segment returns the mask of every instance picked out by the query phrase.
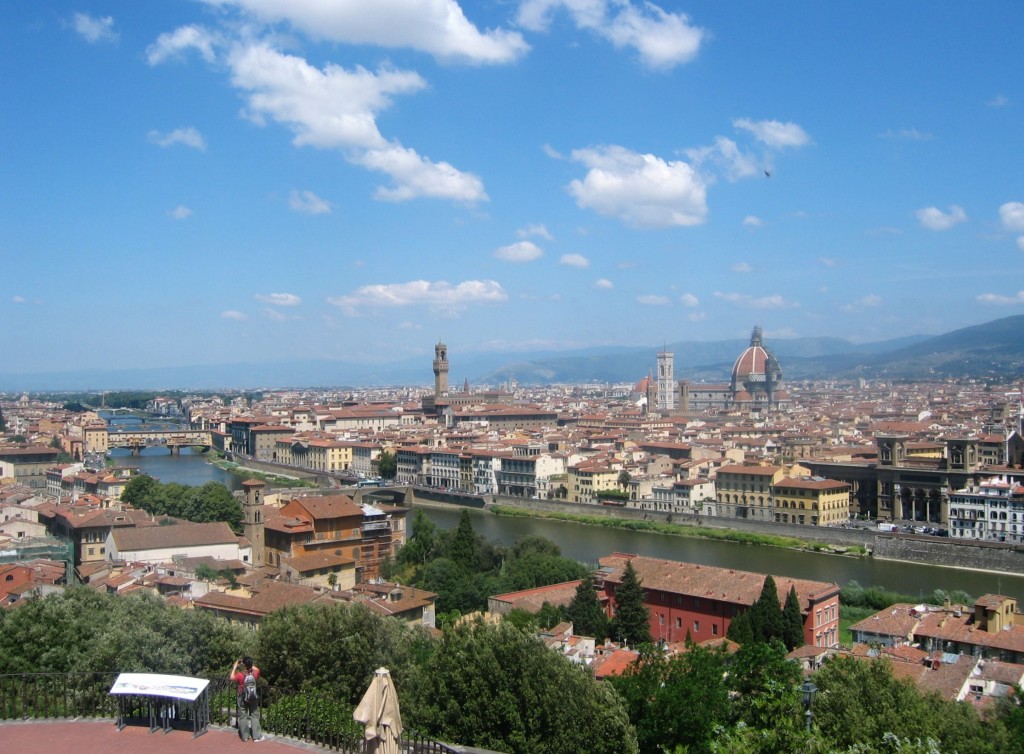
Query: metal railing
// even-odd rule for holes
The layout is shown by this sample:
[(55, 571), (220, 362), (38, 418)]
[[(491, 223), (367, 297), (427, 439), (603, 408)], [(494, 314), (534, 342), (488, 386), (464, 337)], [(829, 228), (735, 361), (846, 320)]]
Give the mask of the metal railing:
[[(108, 693), (119, 673), (32, 673), (0, 675), (0, 719), (109, 718), (112, 722), (118, 715), (117, 699)], [(364, 750), (364, 725), (352, 720), (352, 707), (323, 692), (295, 692), (259, 682), (260, 725), (266, 734), (299, 740), (348, 754), (361, 754)], [(228, 727), (234, 726), (237, 710), (237, 688), (225, 678), (210, 680), (210, 724)], [(407, 728), (401, 737), (400, 749), (403, 754), (456, 754), (457, 750)]]

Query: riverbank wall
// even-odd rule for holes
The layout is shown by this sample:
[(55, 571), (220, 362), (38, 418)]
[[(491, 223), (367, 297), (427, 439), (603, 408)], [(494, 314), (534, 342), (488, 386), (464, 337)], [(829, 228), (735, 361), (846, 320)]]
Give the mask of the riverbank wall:
[(865, 548), (871, 556), (880, 559), (1007, 573), (1018, 575), (1024, 573), (1024, 548), (996, 543), (976, 543), (919, 535), (884, 533), (873, 529), (803, 526), (762, 521), (652, 512), (614, 506), (601, 506), (491, 495), (487, 507), (499, 505), (541, 512), (551, 512), (590, 516), (611, 516), (622, 520), (649, 521), (724, 530), (737, 530), (772, 536), (787, 537), (839, 547), (857, 546)]

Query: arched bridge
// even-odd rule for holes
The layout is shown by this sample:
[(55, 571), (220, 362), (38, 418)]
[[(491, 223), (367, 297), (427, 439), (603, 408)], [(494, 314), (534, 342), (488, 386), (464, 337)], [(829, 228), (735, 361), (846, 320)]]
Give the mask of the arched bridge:
[(109, 431), (108, 436), (108, 449), (123, 448), (129, 448), (135, 456), (145, 447), (168, 447), (172, 454), (178, 454), (182, 447), (201, 447), (208, 450), (212, 445), (212, 439), (210, 430), (188, 430), (179, 429), (163, 431)]

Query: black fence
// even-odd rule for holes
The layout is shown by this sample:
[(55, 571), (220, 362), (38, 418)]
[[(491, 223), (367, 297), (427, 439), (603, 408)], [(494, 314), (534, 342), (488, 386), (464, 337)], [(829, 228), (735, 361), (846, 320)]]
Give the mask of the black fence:
[[(118, 714), (118, 700), (108, 693), (119, 673), (26, 673), (0, 676), (0, 719), (109, 718), (112, 723)], [(359, 754), (364, 751), (364, 726), (352, 719), (352, 708), (328, 695), (317, 692), (293, 692), (259, 682), (260, 724), (264, 732), (276, 736), (296, 739), (347, 754)], [(237, 688), (225, 678), (210, 681), (210, 722), (213, 726), (235, 726), (237, 709)], [(400, 744), (402, 754), (456, 754), (457, 750), (421, 735), (414, 730), (405, 729)], [(132, 710), (124, 711), (132, 718)]]

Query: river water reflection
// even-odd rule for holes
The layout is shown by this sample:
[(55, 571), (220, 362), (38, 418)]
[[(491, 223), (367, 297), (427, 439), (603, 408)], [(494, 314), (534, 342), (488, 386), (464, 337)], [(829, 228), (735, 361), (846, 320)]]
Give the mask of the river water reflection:
[[(499, 517), (482, 511), (470, 510), (474, 531), (488, 540), (508, 545), (524, 535), (540, 535), (558, 543), (564, 556), (593, 565), (598, 558), (615, 551), (722, 567), (844, 584), (853, 580), (865, 586), (872, 585), (915, 597), (929, 596), (935, 589), (962, 590), (975, 598), (986, 593), (998, 593), (1013, 597), (1024, 603), (1024, 576), (999, 574), (864, 558), (855, 558), (652, 533), (645, 533), (543, 519)], [(462, 511), (455, 509), (423, 508), (429, 518), (440, 528), (453, 530), (457, 525)]]
[[(470, 510), (474, 530), (488, 540), (509, 546), (520, 537), (531, 534), (541, 535), (557, 543), (565, 556), (589, 564), (596, 563), (598, 558), (616, 551), (723, 567), (845, 584), (853, 579), (864, 586), (873, 585), (916, 597), (930, 595), (935, 589), (962, 590), (974, 597), (987, 593), (1006, 594), (1024, 603), (1024, 576), (981, 572), (880, 560), (817, 554), (709, 540), (605, 528), (552, 520), (500, 517), (477, 510)], [(165, 483), (173, 482), (198, 486), (210, 481), (222, 482), (232, 490), (240, 489), (244, 478), (225, 471), (186, 449), (174, 457), (164, 448), (149, 448), (133, 458), (127, 450), (111, 451), (117, 465), (134, 466)], [(441, 529), (452, 529), (457, 526), (461, 510), (447, 508), (423, 508), (429, 518)]]
[(138, 467), (141, 472), (153, 477), (163, 483), (173, 482), (191, 486), (200, 486), (210, 481), (220, 482), (232, 490), (241, 489), (241, 483), (245, 478), (230, 473), (208, 462), (202, 454), (193, 454), (191, 448), (183, 448), (180, 455), (171, 455), (167, 448), (144, 448), (139, 456), (132, 456), (129, 449), (117, 449), (110, 451), (109, 455), (117, 466)]

